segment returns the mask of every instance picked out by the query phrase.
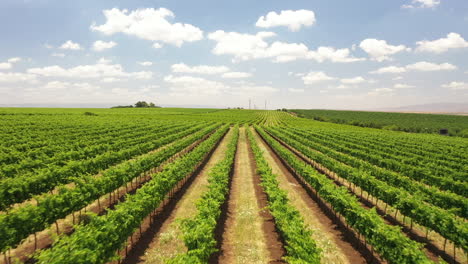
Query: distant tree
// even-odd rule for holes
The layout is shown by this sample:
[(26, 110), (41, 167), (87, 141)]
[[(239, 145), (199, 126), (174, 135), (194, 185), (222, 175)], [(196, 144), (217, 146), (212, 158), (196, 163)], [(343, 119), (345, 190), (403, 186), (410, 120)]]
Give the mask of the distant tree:
[(144, 101), (138, 101), (135, 105), (135, 107), (140, 108), (142, 108), (149, 107), (148, 103)]
[(148, 107), (152, 107), (153, 108), (157, 106), (152, 102), (150, 102)]

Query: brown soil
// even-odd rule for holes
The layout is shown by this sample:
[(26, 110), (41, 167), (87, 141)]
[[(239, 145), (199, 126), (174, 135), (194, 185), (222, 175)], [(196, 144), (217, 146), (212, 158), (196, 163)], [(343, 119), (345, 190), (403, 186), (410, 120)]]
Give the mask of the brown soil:
[[(210, 132), (208, 135), (192, 144), (180, 152), (174, 155), (158, 167), (154, 168), (138, 177), (133, 179), (132, 181), (112, 192), (102, 196), (97, 200), (81, 210), (74, 212), (63, 219), (59, 219), (56, 224), (52, 224), (49, 228), (31, 235), (27, 238), (16, 248), (11, 250), (8, 254), (10, 261), (18, 260), (22, 262), (29, 262), (33, 261), (31, 258), (36, 251), (50, 247), (58, 233), (61, 234), (70, 234), (74, 231), (73, 227), (74, 223), (77, 223), (81, 215), (87, 212), (91, 212), (102, 215), (106, 213), (108, 209), (113, 209), (116, 204), (124, 200), (127, 193), (132, 194), (145, 183), (151, 179), (152, 174), (162, 170), (165, 166), (176, 158), (186, 153), (195, 147), (211, 134)], [(0, 260), (0, 264), (5, 264), (5, 259), (3, 256)], [(167, 145), (153, 151), (154, 152), (167, 147)]]
[(305, 224), (314, 231), (312, 238), (316, 241), (318, 247), (322, 249), (322, 263), (366, 263), (364, 256), (360, 253), (358, 249), (354, 248), (346, 233), (331, 219), (325, 215), (317, 203), (312, 199), (301, 185), (282, 163), (278, 157), (264, 141), (254, 132), (256, 140), (260, 147), (264, 152), (264, 156), (267, 161), (276, 175), (282, 189), (287, 191), (290, 202), (300, 212), (304, 219)]
[[(402, 221), (401, 217), (396, 217), (389, 212), (396, 213), (396, 210), (387, 205), (382, 201), (378, 200), (359, 188), (359, 187), (340, 177), (335, 173), (322, 165), (310, 159), (295, 149), (274, 136), (269, 134), (284, 146), (293, 152), (296, 156), (314, 167), (318, 172), (323, 174), (334, 181), (339, 186), (343, 186), (347, 188), (349, 192), (357, 197), (361, 203), (362, 206), (369, 209), (375, 207), (377, 212), (387, 224), (401, 226), (403, 233), (411, 239), (424, 244), (424, 251), (428, 257), (430, 259), (435, 262), (439, 262), (439, 256), (440, 257), (449, 263), (465, 263), (459, 260), (461, 260), (466, 257), (462, 256), (455, 259), (453, 254), (443, 250), (443, 245), (432, 240), (426, 238), (425, 232), (416, 228), (416, 224), (411, 228)], [(463, 256), (463, 252), (457, 254)], [(447, 246), (447, 250), (451, 247)]]
[(255, 189), (254, 179), (255, 169), (255, 165), (251, 155), (249, 155), (249, 148), (246, 137), (245, 128), (240, 128), (240, 132), (238, 146), (235, 160), (234, 171), (227, 209), (227, 217), (221, 243), (221, 250), (217, 263), (268, 263), (274, 259), (276, 253), (270, 251), (268, 244), (272, 238), (272, 234), (266, 235), (265, 231), (269, 231), (274, 232), (274, 230), (265, 230), (263, 218)]
[(162, 227), (174, 211), (178, 203), (192, 184), (198, 174), (199, 174), (210, 158), (222, 139), (221, 138), (214, 147), (204, 158), (202, 162), (200, 162), (196, 169), (177, 184), (169, 193), (165, 201), (147, 217), (143, 220), (139, 229), (133, 235), (128, 238), (124, 249), (117, 253), (124, 261), (116, 261), (113, 263), (138, 263), (142, 261), (142, 257), (153, 241), (155, 236), (158, 234)]
[(168, 259), (186, 251), (187, 250), (183, 241), (182, 232), (179, 227), (179, 219), (188, 218), (194, 216), (197, 212), (195, 203), (207, 188), (208, 182), (208, 173), (217, 163), (223, 159), (228, 144), (231, 138), (232, 132), (229, 132), (216, 149), (206, 164), (195, 178), (193, 182), (182, 197), (177, 203), (167, 219), (153, 238), (143, 256), (140, 257), (139, 263), (163, 263)]

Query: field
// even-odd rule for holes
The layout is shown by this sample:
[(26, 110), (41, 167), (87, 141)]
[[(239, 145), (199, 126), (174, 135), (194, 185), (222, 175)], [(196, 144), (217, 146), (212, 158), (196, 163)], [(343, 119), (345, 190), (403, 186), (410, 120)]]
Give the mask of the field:
[(379, 128), (388, 130), (412, 132), (415, 133), (439, 133), (439, 129), (448, 129), (448, 135), (453, 136), (468, 137), (468, 116), (454, 115), (430, 114), (393, 113), (387, 112), (344, 111), (334, 110), (291, 110), (295, 113), (302, 117), (308, 118), (320, 121), (332, 122), (342, 124), (346, 124), (364, 127)]
[[(281, 111), (159, 108), (153, 109), (68, 109), (0, 108), (0, 263), (307, 263), (468, 263), (468, 138), (434, 135), (440, 123), (453, 134), (461, 136), (467, 128), (466, 117), (407, 114), (348, 113), (307, 111), (297, 111), (303, 118)], [(378, 128), (394, 125), (399, 128), (376, 129), (364, 127), (316, 121), (311, 119), (329, 120), (347, 124), (350, 120), (375, 124)], [(403, 130), (428, 133), (410, 133), (390, 130)]]

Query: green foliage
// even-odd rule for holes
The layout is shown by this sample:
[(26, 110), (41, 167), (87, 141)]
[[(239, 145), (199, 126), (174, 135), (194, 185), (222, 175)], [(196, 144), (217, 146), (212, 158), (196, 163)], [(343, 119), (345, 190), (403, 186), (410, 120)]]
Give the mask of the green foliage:
[(263, 188), (268, 197), (269, 209), (275, 220), (276, 226), (279, 230), (281, 235), (286, 243), (285, 247), (287, 252), (285, 259), (288, 263), (320, 263), (320, 254), (321, 250), (317, 247), (315, 242), (311, 237), (311, 231), (305, 225), (301, 215), (289, 202), (286, 192), (279, 187), (279, 183), (275, 174), (273, 174), (271, 168), (265, 159), (261, 150), (257, 144), (250, 130), (248, 130), (248, 136), (252, 150), (254, 154), (257, 166), (257, 170), (261, 178)]
[(346, 219), (347, 223), (360, 233), (365, 236), (368, 243), (372, 245), (377, 252), (385, 259), (392, 263), (432, 263), (421, 250), (422, 246), (418, 243), (411, 240), (402, 234), (399, 228), (387, 225), (382, 218), (380, 218), (374, 209), (370, 210), (364, 209), (358, 201), (356, 197), (349, 194), (346, 188), (335, 185), (333, 181), (327, 178), (325, 175), (317, 173), (317, 171), (298, 158), (270, 136), (260, 127), (255, 127), (262, 136), (285, 161), (317, 191), (320, 197), (332, 205), (335, 211), (343, 215)]
[(468, 116), (432, 114), (393, 113), (387, 112), (344, 111), (332, 110), (290, 110), (296, 113), (301, 117), (313, 119), (318, 121), (331, 122), (342, 124), (346, 124), (363, 127), (380, 128), (389, 130), (410, 132), (415, 133), (438, 133), (441, 128), (448, 128), (450, 136), (468, 137), (466, 130), (468, 127)]
[(181, 228), (183, 232), (183, 238), (188, 251), (170, 260), (168, 263), (207, 263), (211, 255), (218, 251), (219, 246), (215, 238), (214, 232), (221, 214), (221, 206), (225, 203), (229, 190), (229, 180), (232, 172), (239, 134), (239, 130), (236, 125), (233, 129), (233, 135), (226, 150), (224, 159), (218, 163), (210, 170), (208, 180), (208, 190), (203, 193), (200, 199), (196, 201), (196, 207), (198, 212), (194, 217), (185, 219), (181, 222)]
[(170, 163), (163, 171), (154, 175), (150, 181), (137, 190), (135, 194), (127, 196), (125, 201), (118, 204), (114, 210), (110, 210), (106, 215), (96, 217), (87, 225), (76, 226), (73, 234), (69, 236), (63, 236), (56, 242), (52, 248), (40, 252), (38, 256), (38, 263), (106, 263), (115, 257), (115, 252), (124, 245), (127, 239), (140, 225), (143, 219), (159, 206), (171, 189), (181, 180), (195, 170), (195, 169), (226, 132), (229, 127), (223, 126), (206, 140), (198, 145), (194, 150)]

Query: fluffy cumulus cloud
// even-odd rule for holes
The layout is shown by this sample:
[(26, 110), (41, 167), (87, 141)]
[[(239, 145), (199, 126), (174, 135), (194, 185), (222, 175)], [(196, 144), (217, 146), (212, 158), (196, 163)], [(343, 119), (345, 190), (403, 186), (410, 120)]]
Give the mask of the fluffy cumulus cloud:
[(311, 72), (301, 77), (303, 81), (306, 85), (314, 84), (327, 81), (335, 80), (336, 78), (328, 76), (326, 73), (322, 72)]
[(164, 81), (170, 84), (171, 95), (179, 96), (183, 96), (188, 94), (207, 95), (217, 95), (222, 93), (229, 89), (229, 87), (223, 83), (214, 81), (208, 80), (204, 78), (188, 76), (177, 76), (169, 75), (164, 78)]
[(389, 56), (403, 51), (410, 51), (410, 49), (403, 45), (396, 46), (388, 44), (385, 40), (369, 39), (365, 39), (360, 43), (359, 47), (371, 56), (372, 59), (380, 62), (382, 61), (391, 59)]
[(420, 8), (433, 8), (437, 7), (440, 3), (440, 0), (412, 0), (410, 4), (405, 4), (401, 6), (401, 7), (405, 9)]
[(427, 52), (434, 53), (438, 54), (446, 52), (450, 49), (467, 48), (468, 46), (468, 42), (459, 34), (453, 32), (448, 34), (446, 38), (441, 38), (436, 40), (430, 41), (426, 40), (420, 41), (416, 43), (417, 46), (416, 51), (421, 52)]
[(457, 67), (449, 63), (443, 63), (439, 64), (422, 61), (423, 62), (418, 62), (413, 64), (407, 65), (406, 68), (407, 70), (420, 71), (448, 71), (457, 69)]
[(81, 50), (83, 49), (80, 44), (76, 43), (72, 42), (74, 41), (68, 40), (59, 47), (60, 49), (69, 50)]
[(0, 70), (7, 70), (12, 68), (14, 64), (22, 60), (20, 59), (22, 58), (16, 57), (8, 59), (6, 62), (0, 62)]
[(254, 59), (261, 58), (265, 57), (264, 52), (270, 46), (265, 40), (265, 38), (269, 38), (275, 36), (276, 34), (272, 32), (259, 32), (255, 35), (238, 33), (236, 32), (225, 32), (221, 30), (208, 34), (208, 38), (217, 42), (215, 46), (212, 51), (216, 55), (233, 55), (236, 60), (249, 60)]
[(233, 79), (248, 78), (252, 76), (252, 74), (247, 72), (227, 72), (221, 75), (223, 76), (220, 77), (224, 78)]
[(116, 42), (112, 41), (107, 42), (99, 40), (95, 42), (94, 41), (92, 49), (95, 51), (102, 51), (108, 49), (110, 49), (116, 46), (117, 44)]
[(121, 77), (139, 79), (148, 79), (152, 78), (152, 72), (145, 71), (135, 72), (125, 72), (123, 68), (120, 64), (110, 64), (109, 61), (104, 60), (100, 60), (97, 64), (91, 65), (82, 65), (67, 69), (57, 65), (44, 67), (40, 68), (33, 68), (26, 70), (30, 74), (35, 74), (40, 76), (49, 77), (74, 78), (94, 78), (117, 77)]
[(442, 85), (443, 88), (448, 88), (454, 90), (468, 90), (468, 83), (464, 82), (462, 82), (452, 81), (452, 82)]
[(144, 66), (152, 66), (153, 64), (153, 63), (149, 61), (146, 61), (142, 62), (138, 62), (139, 65)]
[(341, 83), (346, 84), (358, 84), (366, 82), (366, 81), (363, 77), (359, 76), (358, 77), (350, 78), (345, 78), (340, 80)]
[(265, 16), (261, 16), (256, 23), (256, 27), (267, 28), (276, 27), (280, 26), (284, 26), (288, 27), (292, 31), (298, 31), (303, 26), (312, 26), (316, 21), (314, 12), (310, 10), (306, 10), (302, 9), (303, 10), (284, 10), (279, 13), (274, 12), (270, 12)]
[(21, 82), (29, 82), (33, 83), (37, 81), (37, 76), (33, 74), (25, 73), (13, 73), (15, 72), (4, 73), (0, 72), (0, 82), (10, 83)]
[(412, 64), (407, 65), (403, 67), (392, 66), (384, 67), (378, 69), (374, 71), (369, 72), (375, 74), (396, 73), (403, 73), (409, 71), (419, 71), (423, 72), (438, 71), (447, 71), (456, 70), (457, 68), (456, 66), (449, 63), (443, 63), (439, 64), (422, 61), (423, 62), (419, 62)]
[(214, 81), (199, 77), (187, 76), (177, 76), (169, 75), (164, 78), (165, 83), (169, 83), (170, 95), (175, 96), (185, 96), (189, 95), (196, 96), (211, 96), (225, 94), (245, 96), (248, 95), (262, 95), (270, 93), (275, 93), (279, 89), (268, 86), (257, 85), (243, 82), (233, 86), (218, 81)]
[(234, 32), (226, 32), (219, 30), (209, 34), (208, 38), (217, 42), (212, 52), (216, 55), (230, 55), (234, 56), (234, 61), (243, 61), (267, 58), (271, 59), (275, 62), (288, 62), (303, 59), (314, 60), (318, 62), (330, 61), (333, 62), (352, 62), (364, 60), (364, 59), (351, 57), (349, 49), (336, 49), (332, 47), (320, 47), (316, 50), (309, 50), (307, 46), (301, 43), (287, 43), (276, 41), (270, 44), (265, 40), (277, 35), (272, 32), (259, 32), (255, 35), (249, 34), (245, 34)]
[(396, 84), (395, 84), (393, 88), (398, 89), (404, 89), (413, 88), (416, 86), (406, 84), (398, 83)]
[(172, 72), (179, 73), (186, 73), (205, 74), (209, 74), (207, 75), (215, 74), (219, 74), (224, 73), (229, 71), (229, 68), (225, 66), (213, 66), (203, 65), (193, 66), (189, 66), (183, 63), (179, 63), (177, 64), (173, 64), (171, 67)]
[(315, 51), (311, 51), (307, 54), (306, 58), (316, 60), (314, 61), (320, 62), (329, 61), (339, 63), (345, 63), (361, 61), (366, 60), (363, 58), (357, 58), (350, 55), (350, 51), (348, 48), (340, 49), (336, 49), (332, 47), (320, 47)]
[(121, 10), (116, 8), (107, 10), (103, 11), (106, 21), (104, 24), (100, 25), (93, 24), (90, 28), (94, 31), (98, 31), (108, 35), (119, 33), (135, 36), (139, 38), (156, 42), (161, 42), (175, 45), (179, 47), (185, 42), (193, 42), (203, 39), (203, 32), (199, 28), (189, 24), (179, 23), (172, 23), (168, 20), (175, 17), (173, 12), (165, 8), (153, 9), (155, 8), (138, 9), (130, 12), (126, 9)]
[(368, 95), (374, 96), (385, 95), (389, 95), (393, 94), (394, 90), (395, 89), (389, 88), (378, 88), (374, 89), (369, 92), (368, 91)]

